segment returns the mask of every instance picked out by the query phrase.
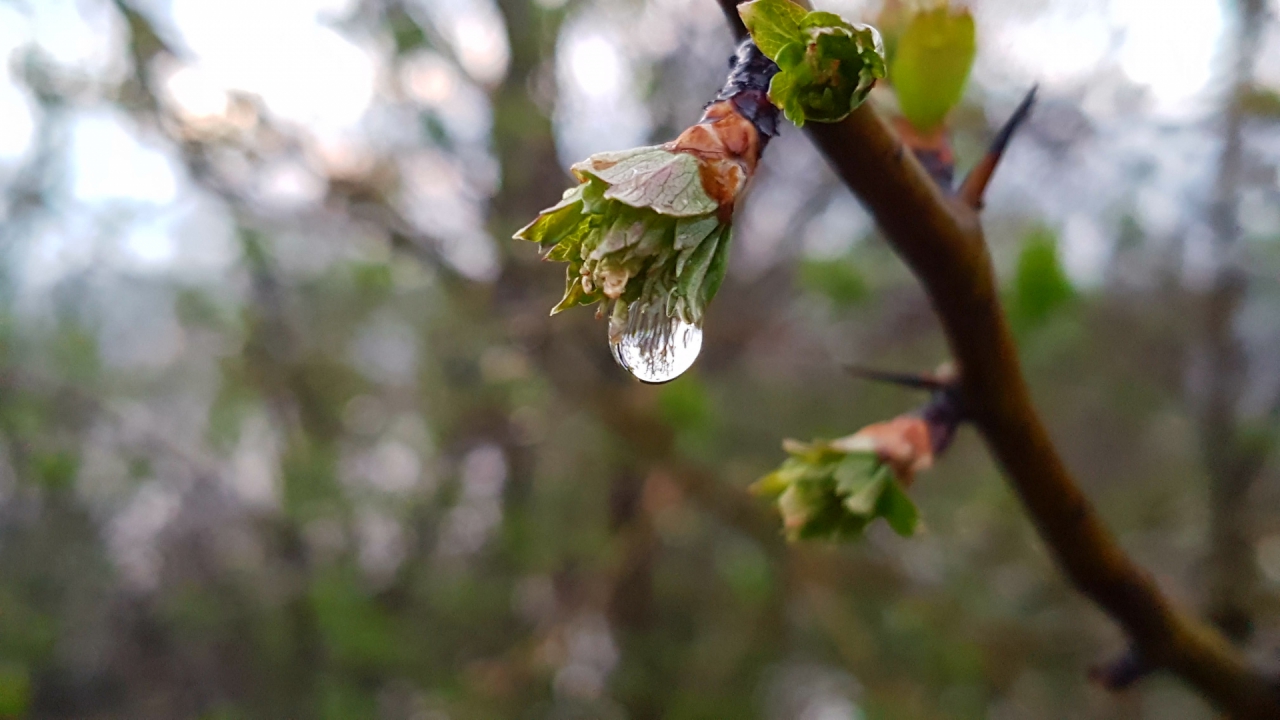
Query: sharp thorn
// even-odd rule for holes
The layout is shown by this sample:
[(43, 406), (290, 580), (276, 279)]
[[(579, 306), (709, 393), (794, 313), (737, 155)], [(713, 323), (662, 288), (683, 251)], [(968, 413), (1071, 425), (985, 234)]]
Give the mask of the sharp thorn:
[(846, 365), (844, 370), (854, 377), (878, 382), (882, 382), (915, 389), (934, 391), (945, 389), (949, 384), (932, 375), (891, 372), (854, 365)]
[(982, 209), (985, 192), (997, 166), (1014, 134), (1029, 116), (1035, 102), (1038, 92), (1038, 83), (1031, 88), (1015, 110), (999, 131), (982, 158), (974, 167), (962, 183), (957, 195), (964, 203), (977, 210)]

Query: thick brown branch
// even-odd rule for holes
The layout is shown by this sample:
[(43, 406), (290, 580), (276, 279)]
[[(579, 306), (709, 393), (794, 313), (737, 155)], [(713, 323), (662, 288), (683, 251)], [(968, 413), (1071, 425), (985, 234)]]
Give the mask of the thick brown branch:
[(1172, 670), (1239, 718), (1280, 718), (1280, 696), (1269, 682), (1252, 672), (1217, 632), (1171, 605), (1147, 574), (1126, 556), (1069, 474), (1032, 404), (1009, 328), (999, 305), (992, 267), (976, 216), (971, 209), (945, 197), (869, 106), (863, 106), (841, 125), (814, 125), (809, 132), (841, 177), (867, 205), (886, 236), (922, 281), (941, 319), (961, 372), (967, 411), (1016, 488), (1047, 544), (1071, 580), (1123, 626), (1147, 659)]
[(1272, 682), (1252, 670), (1218, 632), (1173, 605), (1146, 574), (1122, 550), (1065, 467), (1031, 401), (1012, 335), (998, 300), (994, 273), (976, 211), (958, 200), (946, 197), (873, 109), (865, 104), (839, 125), (810, 124), (809, 133), (837, 173), (872, 213), (884, 234), (921, 281), (942, 321), (948, 341), (959, 367), (967, 412), (1014, 486), (1052, 553), (1071, 581), (1121, 625), (1145, 659), (1178, 675), (1238, 719), (1280, 718), (1280, 694)]
[(1072, 581), (1122, 625), (1146, 658), (1175, 672), (1238, 718), (1280, 718), (1280, 696), (1269, 682), (1253, 672), (1217, 632), (1171, 605), (1147, 574), (1126, 556), (1069, 474), (1032, 404), (1010, 330), (998, 302), (994, 274), (981, 229), (973, 209), (946, 197), (869, 106), (863, 106), (838, 125), (813, 125), (809, 133), (840, 176), (872, 212), (885, 235), (923, 283), (941, 319), (961, 373), (967, 412), (1016, 488), (1047, 544)]

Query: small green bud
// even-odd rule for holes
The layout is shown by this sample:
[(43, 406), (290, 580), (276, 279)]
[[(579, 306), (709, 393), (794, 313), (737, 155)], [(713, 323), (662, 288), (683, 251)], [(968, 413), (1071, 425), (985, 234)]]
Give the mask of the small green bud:
[(721, 220), (720, 206), (703, 188), (699, 159), (691, 154), (652, 146), (621, 152), (597, 154), (571, 168), (581, 184), (565, 193), (563, 199), (515, 234), (516, 238), (540, 243), (548, 260), (569, 263), (566, 292), (551, 314), (579, 305), (604, 304), (601, 312), (611, 315), (610, 336), (620, 334), (629, 314), (640, 308), (662, 308), (664, 316), (698, 326), (726, 271), (730, 227)]
[(836, 441), (805, 443), (789, 440), (783, 444), (789, 456), (778, 469), (758, 481), (752, 488), (757, 493), (774, 499), (782, 515), (787, 536), (793, 540), (818, 539), (838, 541), (855, 539), (861, 536), (868, 524), (882, 516), (899, 535), (912, 535), (918, 527), (918, 512), (898, 481), (890, 464), (884, 461), (863, 436), (856, 435)]
[(875, 82), (886, 75), (883, 45), (878, 32), (871, 26), (850, 23), (830, 12), (807, 12), (789, 0), (755, 0), (738, 7), (749, 33), (762, 51), (780, 67), (770, 84), (769, 99), (798, 127), (807, 121), (836, 122), (845, 118), (865, 100)]

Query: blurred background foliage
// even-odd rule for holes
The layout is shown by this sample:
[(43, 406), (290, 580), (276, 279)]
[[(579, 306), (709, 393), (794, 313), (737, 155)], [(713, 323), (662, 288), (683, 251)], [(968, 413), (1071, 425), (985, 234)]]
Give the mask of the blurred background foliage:
[[(567, 165), (593, 152), (667, 140), (692, 120), (721, 84), (732, 44), (721, 13), (707, 0), (0, 0), (0, 631), (0, 716), (46, 718), (760, 719), (1211, 718), (1199, 699), (1162, 677), (1118, 695), (1090, 686), (1085, 669), (1124, 647), (1111, 624), (1064, 584), (984, 450), (970, 432), (913, 488), (927, 531), (906, 540), (879, 526), (851, 547), (784, 545), (776, 516), (744, 488), (782, 459), (781, 437), (836, 437), (909, 408), (921, 398), (846, 377), (844, 363), (927, 371), (946, 357), (927, 299), (800, 133), (784, 128), (740, 210), (728, 279), (709, 315), (703, 357), (688, 375), (661, 388), (635, 384), (608, 357), (604, 325), (584, 310), (546, 318), (562, 287), (561, 271), (507, 237), (568, 186)], [(1006, 157), (987, 199), (987, 231), (1033, 388), (1062, 450), (1122, 542), (1178, 601), (1204, 610), (1264, 661), (1280, 646), (1280, 482), (1269, 454), (1280, 409), (1280, 214), (1278, 202), (1280, 25), (1262, 0), (971, 0), (977, 61), (949, 122), (960, 167), (968, 167), (1029, 86), (1041, 82), (1041, 105)], [(817, 6), (887, 27), (921, 8), (898, 0), (821, 0)], [(897, 113), (886, 88), (873, 101)]]

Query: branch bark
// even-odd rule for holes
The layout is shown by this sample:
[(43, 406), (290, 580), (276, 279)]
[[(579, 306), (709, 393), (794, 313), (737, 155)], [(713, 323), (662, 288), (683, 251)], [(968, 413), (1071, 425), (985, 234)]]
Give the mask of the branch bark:
[[(871, 106), (864, 104), (841, 124), (810, 124), (806, 131), (839, 176), (874, 216), (884, 235), (922, 283), (943, 325), (949, 346), (957, 362), (967, 412), (1020, 497), (1057, 562), (1075, 585), (1121, 625), (1147, 662), (1172, 671), (1237, 719), (1280, 718), (1280, 690), (1267, 678), (1253, 671), (1218, 631), (1172, 604), (1149, 575), (1126, 555), (1067, 470), (1031, 400), (1012, 335), (998, 299), (995, 275), (977, 212), (942, 192)], [(720, 0), (722, 7), (737, 5), (733, 0)]]

